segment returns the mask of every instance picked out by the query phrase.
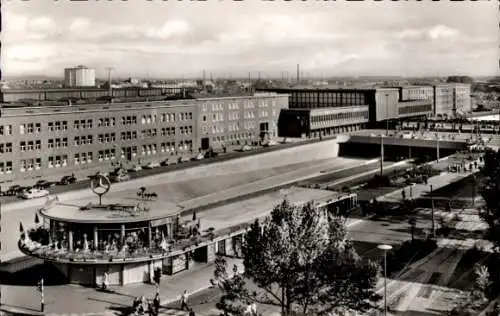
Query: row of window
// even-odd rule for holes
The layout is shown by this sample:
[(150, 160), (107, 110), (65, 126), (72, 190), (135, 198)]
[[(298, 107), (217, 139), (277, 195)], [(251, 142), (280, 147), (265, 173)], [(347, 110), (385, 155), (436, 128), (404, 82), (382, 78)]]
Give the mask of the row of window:
[(12, 173), (13, 164), (12, 161), (0, 161), (0, 174), (1, 174), (8, 173), (6, 174)]
[(74, 164), (76, 165), (81, 164), (92, 163), (93, 157), (93, 152), (84, 152), (82, 153), (75, 153), (74, 156)]
[(89, 135), (85, 136), (78, 136), (74, 137), (74, 145), (76, 146), (85, 145), (89, 145), (93, 143), (93, 137), (92, 135)]
[(365, 95), (363, 93), (335, 92), (317, 92), (301, 91), (299, 92), (292, 92), (290, 99), (290, 107), (295, 107), (299, 105), (310, 105), (314, 104), (331, 105), (337, 104), (352, 105), (366, 105)]
[(48, 122), (48, 127), (49, 131), (63, 131), (68, 130), (68, 122), (66, 121), (54, 121), (52, 122)]
[(69, 138), (66, 137), (62, 138), (48, 139), (48, 148), (67, 148), (68, 146), (68, 139)]
[(101, 143), (111, 143), (116, 141), (116, 133), (112, 132), (114, 133), (110, 133), (100, 134), (98, 136), (98, 142)]
[(356, 112), (347, 112), (332, 114), (320, 115), (316, 115), (311, 117), (311, 123), (328, 121), (349, 119), (362, 118), (368, 119), (368, 111), (360, 111)]
[(248, 121), (250, 122), (245, 122), (244, 125), (244, 130), (254, 129), (258, 126), (257, 125), (255, 121)]
[(41, 123), (29, 123), (27, 124), (22, 124), (19, 126), (20, 134), (21, 135), (29, 134), (40, 133), (41, 131)]
[(99, 118), (98, 121), (98, 127), (113, 127), (116, 125), (116, 121), (115, 118), (111, 117), (106, 117), (104, 118)]
[(0, 143), (0, 153), (10, 153), (12, 152), (12, 148), (13, 146), (11, 142), (7, 143)]
[(20, 172), (23, 172), (35, 170), (39, 170), (41, 167), (41, 158), (31, 158), (29, 159), (24, 159), (20, 161)]
[(432, 105), (430, 104), (424, 104), (420, 105), (415, 105), (403, 107), (400, 107), (398, 110), (399, 114), (409, 114), (414, 113), (431, 112), (432, 110)]
[(21, 141), (20, 144), (20, 152), (40, 150), (41, 148), (41, 140), (37, 140), (35, 141)]
[(13, 132), (12, 125), (0, 125), (0, 136), (7, 135), (7, 136), (12, 135), (12, 130)]

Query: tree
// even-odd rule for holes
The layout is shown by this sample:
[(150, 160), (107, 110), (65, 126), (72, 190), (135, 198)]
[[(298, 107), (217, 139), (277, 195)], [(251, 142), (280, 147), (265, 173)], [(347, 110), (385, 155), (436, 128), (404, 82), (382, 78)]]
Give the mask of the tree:
[(411, 238), (412, 243), (414, 240), (414, 236), (416, 228), (417, 222), (416, 218), (415, 217), (411, 217), (409, 220), (410, 229), (411, 237)]
[[(245, 269), (244, 275), (237, 275), (231, 279), (227, 277), (226, 267), (221, 260), (215, 271), (214, 276), (224, 294), (217, 307), (226, 312), (241, 316), (239, 308), (254, 302), (280, 306), (283, 316), (295, 313), (323, 315), (340, 308), (349, 308), (363, 312), (372, 309), (380, 297), (374, 290), (376, 285), (379, 267), (376, 263), (362, 260), (355, 251), (351, 241), (347, 239), (343, 218), (332, 215), (325, 210), (317, 210), (311, 202), (301, 206), (295, 206), (285, 200), (274, 208), (270, 217), (261, 222), (257, 220), (250, 227), (242, 246), (243, 262)], [(249, 284), (257, 287), (257, 291), (248, 291)]]
[(480, 187), (480, 193), (486, 203), (481, 214), (482, 219), (488, 224), (488, 228), (486, 236), (493, 243), (495, 251), (500, 251), (500, 194), (497, 193), (500, 191), (500, 152), (496, 152), (492, 150), (488, 150), (484, 156), (484, 165), (483, 172), (486, 178), (484, 182)]

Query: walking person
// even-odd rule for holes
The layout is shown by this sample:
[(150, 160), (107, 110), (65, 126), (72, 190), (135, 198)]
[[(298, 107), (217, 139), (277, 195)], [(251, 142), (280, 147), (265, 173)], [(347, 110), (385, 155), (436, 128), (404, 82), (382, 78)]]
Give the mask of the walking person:
[(195, 316), (195, 313), (193, 309), (191, 309), (193, 308), (189, 309), (189, 316)]
[(106, 292), (108, 289), (108, 274), (106, 270), (103, 275), (102, 287), (102, 291)]
[(189, 308), (187, 304), (188, 295), (187, 294), (187, 290), (185, 290), (181, 296), (180, 300), (181, 306), (181, 310), (185, 310), (183, 309), (189, 310)]
[(153, 303), (154, 315), (158, 315), (159, 314), (160, 304), (160, 297), (159, 293), (156, 293), (155, 298), (154, 296)]

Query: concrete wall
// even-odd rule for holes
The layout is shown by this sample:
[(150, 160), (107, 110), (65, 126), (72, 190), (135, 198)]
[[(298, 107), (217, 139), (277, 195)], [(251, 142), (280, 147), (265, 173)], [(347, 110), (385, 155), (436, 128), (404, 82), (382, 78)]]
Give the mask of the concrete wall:
[[(387, 145), (406, 146), (426, 148), (436, 148), (436, 140), (413, 139), (391, 138), (384, 138), (384, 144)], [(362, 136), (354, 135), (350, 137), (349, 142), (354, 143), (376, 144), (380, 144), (380, 137)], [(457, 142), (440, 140), (439, 143), (440, 148), (445, 149), (463, 149), (467, 148), (467, 144), (464, 142)]]

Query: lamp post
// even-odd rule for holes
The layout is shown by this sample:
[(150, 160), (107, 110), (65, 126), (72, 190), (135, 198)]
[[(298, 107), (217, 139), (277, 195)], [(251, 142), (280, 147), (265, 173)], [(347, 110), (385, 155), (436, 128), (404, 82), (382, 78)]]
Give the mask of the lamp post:
[(388, 135), (389, 127), (389, 94), (387, 93), (385, 94), (386, 98), (386, 135)]
[(379, 245), (376, 247), (384, 252), (384, 316), (387, 316), (387, 252), (391, 250), (392, 248), (392, 246), (391, 245), (383, 244), (381, 245)]
[(430, 185), (430, 189), (431, 203), (431, 235), (434, 239), (435, 234), (435, 230), (434, 215), (434, 206), (433, 191), (433, 187), (434, 186)]
[(384, 156), (384, 143), (383, 138), (384, 140), (384, 136), (382, 133), (380, 136), (380, 145), (381, 143), (380, 152), (380, 176), (383, 176), (383, 172)]
[(439, 135), (440, 134), (436, 133), (436, 158), (438, 159), (436, 159), (439, 164), (440, 154), (439, 139)]

